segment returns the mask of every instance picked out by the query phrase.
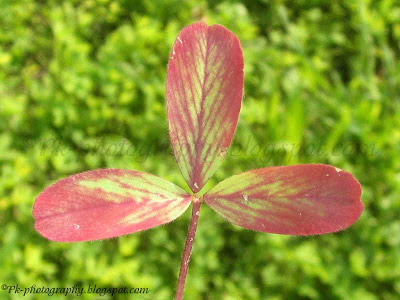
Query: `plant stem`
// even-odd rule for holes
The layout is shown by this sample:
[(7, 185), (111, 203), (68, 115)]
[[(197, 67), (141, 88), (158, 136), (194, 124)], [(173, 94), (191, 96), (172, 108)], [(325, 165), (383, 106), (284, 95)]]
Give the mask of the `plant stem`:
[(187, 237), (183, 254), (181, 262), (180, 271), (175, 298), (175, 300), (182, 300), (184, 291), (185, 283), (187, 275), (189, 263), (193, 245), (197, 227), (198, 222), (200, 213), (200, 209), (202, 201), (202, 197), (198, 198), (194, 194), (193, 199), (192, 217), (190, 223)]

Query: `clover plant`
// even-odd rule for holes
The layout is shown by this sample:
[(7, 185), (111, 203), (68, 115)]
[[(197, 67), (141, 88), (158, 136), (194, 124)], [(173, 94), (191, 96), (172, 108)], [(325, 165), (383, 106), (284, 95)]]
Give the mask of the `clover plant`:
[(192, 217), (182, 259), (176, 294), (176, 300), (182, 299), (187, 272), (201, 207), (204, 202), (224, 218), (234, 224), (254, 231), (290, 235), (312, 235), (329, 233), (345, 229), (355, 222), (363, 211), (360, 184), (351, 174), (329, 165), (311, 164), (262, 168), (235, 175), (221, 182), (207, 192), (200, 195), (200, 191), (223, 161), (234, 135), (242, 102), (244, 75), (243, 56), (239, 40), (233, 33), (220, 25), (207, 26), (202, 21), (183, 28), (175, 42), (169, 58), (166, 87), (167, 108), (170, 140), (178, 166), (192, 193), (188, 193), (174, 184), (154, 175), (139, 171), (120, 169), (99, 169), (76, 174), (60, 180), (43, 190), (37, 198), (33, 208), (36, 230), (47, 239), (60, 242), (75, 242), (105, 239), (149, 229), (172, 221), (181, 215), (192, 203)]

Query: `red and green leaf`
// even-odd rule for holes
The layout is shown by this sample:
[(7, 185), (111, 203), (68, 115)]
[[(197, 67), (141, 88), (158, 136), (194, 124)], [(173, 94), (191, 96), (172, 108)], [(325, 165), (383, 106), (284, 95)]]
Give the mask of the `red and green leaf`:
[(115, 169), (99, 169), (70, 176), (59, 181), (47, 188), (37, 197), (33, 209), (33, 215), (35, 219), (35, 229), (46, 238), (55, 241), (66, 242), (85, 241), (109, 238), (144, 230), (173, 221), (185, 211), (191, 202), (191, 196), (175, 185), (154, 175), (138, 171)]
[(193, 192), (199, 191), (214, 173), (223, 160), (233, 137), (236, 127), (241, 106), (243, 90), (243, 57), (239, 40), (233, 33), (220, 25), (209, 26), (200, 22), (183, 28), (174, 44), (169, 58), (167, 78), (167, 104), (170, 140), (177, 162), (184, 177)]
[(302, 165), (282, 167), (273, 167), (254, 170), (242, 173), (231, 177), (219, 183), (204, 196), (205, 202), (227, 220), (237, 225), (248, 229), (272, 233), (296, 235), (306, 235), (330, 233), (347, 228), (357, 220), (363, 211), (363, 205), (361, 201), (361, 188), (359, 183), (351, 174), (331, 166), (330, 165)]

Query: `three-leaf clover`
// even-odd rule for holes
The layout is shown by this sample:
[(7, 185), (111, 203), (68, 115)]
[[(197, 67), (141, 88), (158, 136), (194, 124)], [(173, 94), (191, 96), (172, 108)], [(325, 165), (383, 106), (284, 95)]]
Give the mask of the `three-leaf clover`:
[(184, 28), (175, 41), (169, 59), (166, 89), (170, 141), (178, 164), (183, 176), (193, 193), (189, 194), (178, 186), (154, 175), (138, 171), (119, 169), (99, 169), (69, 176), (48, 187), (37, 197), (33, 209), (36, 230), (47, 239), (62, 242), (73, 242), (105, 239), (152, 228), (172, 221), (178, 217), (193, 203), (192, 218), (182, 260), (176, 299), (182, 299), (185, 280), (200, 212), (200, 206), (204, 202), (231, 223), (253, 230), (271, 233), (298, 235), (324, 234), (345, 229), (355, 222), (363, 211), (360, 184), (352, 175), (332, 166), (317, 164), (262, 168), (245, 172), (226, 179), (201, 196), (197, 195), (221, 164), (231, 143), (235, 131), (242, 102), (244, 75), (244, 65), (240, 42), (234, 34), (220, 25), (209, 26), (200, 22)]

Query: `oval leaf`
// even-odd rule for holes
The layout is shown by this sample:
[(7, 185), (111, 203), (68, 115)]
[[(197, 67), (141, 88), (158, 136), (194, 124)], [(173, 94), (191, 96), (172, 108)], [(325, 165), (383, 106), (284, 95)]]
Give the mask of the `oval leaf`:
[(223, 160), (230, 144), (235, 131), (241, 106), (243, 90), (243, 57), (239, 40), (234, 34), (222, 26), (218, 25), (209, 26), (200, 22), (183, 28), (174, 44), (169, 58), (166, 89), (170, 139), (177, 162), (184, 177), (193, 192), (198, 192), (214, 173)]
[(35, 229), (46, 238), (55, 241), (66, 242), (85, 241), (109, 238), (144, 230), (170, 222), (182, 214), (187, 208), (191, 201), (191, 196), (175, 185), (158, 177), (144, 172), (116, 169), (99, 169), (70, 176), (58, 181), (44, 190), (36, 199), (33, 209), (33, 215), (35, 219)]
[(361, 188), (359, 183), (351, 174), (334, 167), (326, 165), (311, 165), (263, 168), (245, 172), (227, 179), (218, 184), (204, 196), (205, 202), (226, 219), (236, 225), (253, 230), (273, 233), (295, 235), (306, 235), (330, 233), (347, 228), (358, 219), (364, 209), (361, 200)]

